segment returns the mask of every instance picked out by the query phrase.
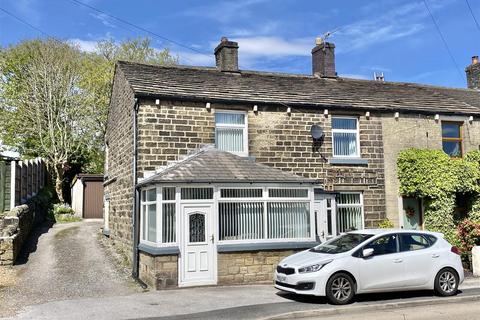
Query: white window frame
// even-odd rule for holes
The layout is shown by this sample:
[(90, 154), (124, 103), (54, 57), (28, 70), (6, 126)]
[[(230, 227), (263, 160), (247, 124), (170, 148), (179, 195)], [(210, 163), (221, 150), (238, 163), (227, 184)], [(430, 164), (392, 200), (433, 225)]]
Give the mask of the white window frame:
[[(149, 187), (140, 190), (140, 242), (152, 246), (157, 246), (159, 238), (159, 229), (158, 229), (161, 224), (159, 224), (159, 205), (160, 203), (159, 198), (161, 198), (161, 188), (155, 187)], [(153, 204), (157, 205), (156, 206), (156, 233), (154, 242), (148, 240), (148, 228), (149, 224), (148, 211), (148, 206)], [(151, 201), (147, 201), (147, 193), (151, 190), (156, 190), (156, 199)], [(145, 200), (142, 199), (143, 192), (145, 192)], [(144, 234), (144, 230), (146, 230), (147, 234)], [(144, 213), (144, 205), (146, 211)], [(145, 220), (141, 218), (145, 216)], [(161, 218), (161, 212), (160, 215)]]
[[(176, 204), (175, 209), (175, 242), (162, 243), (162, 239), (163, 209), (163, 203), (176, 203), (179, 198), (179, 195), (175, 189), (175, 199), (163, 201), (163, 188), (159, 186), (145, 188), (140, 190), (140, 243), (156, 247), (170, 247), (178, 245), (178, 231), (178, 209)], [(156, 242), (148, 241), (143, 232), (145, 224), (146, 222), (147, 232), (148, 234), (148, 214), (144, 215), (147, 221), (142, 220), (143, 214), (143, 206), (146, 205), (147, 206), (152, 204), (156, 204)], [(145, 191), (146, 192), (153, 189), (156, 189), (156, 201), (143, 201), (141, 198), (142, 197), (141, 193)], [(164, 186), (167, 187), (176, 187), (172, 186)]]
[[(331, 124), (332, 132), (332, 156), (335, 158), (360, 158), (360, 136), (359, 123), (359, 119), (358, 117), (348, 116), (332, 116)], [(334, 133), (355, 133), (356, 135), (356, 154), (354, 155), (336, 155), (335, 153), (334, 142)], [(334, 129), (333, 126), (333, 119), (336, 119), (334, 118), (341, 119), (346, 119), (355, 120), (356, 122), (356, 129)]]
[(358, 229), (364, 229), (365, 222), (364, 213), (364, 207), (363, 194), (362, 192), (354, 191), (350, 192), (346, 191), (342, 192), (339, 192), (339, 194), (359, 194), (360, 196), (360, 203), (358, 204), (340, 204), (336, 199), (335, 202), (335, 211), (336, 209), (335, 216), (335, 222), (334, 220), (335, 225), (335, 229), (337, 233), (337, 235), (340, 234), (338, 230), (337, 219), (339, 212), (338, 212), (340, 208), (359, 207), (360, 207), (361, 211), (361, 227)]
[[(290, 242), (296, 242), (315, 241), (315, 223), (313, 203), (314, 203), (313, 196), (314, 192), (311, 187), (300, 187), (296, 186), (288, 187), (284, 185), (282, 186), (256, 187), (254, 186), (237, 186), (233, 187), (223, 186), (217, 186), (219, 195), (222, 188), (231, 189), (263, 189), (263, 197), (253, 198), (222, 198), (218, 197), (216, 200), (216, 204), (228, 202), (226, 203), (263, 202), (263, 239), (225, 240), (220, 240), (220, 225), (217, 218), (217, 226), (218, 244), (234, 244), (257, 243), (268, 243), (277, 242), (281, 243)], [(310, 237), (300, 238), (268, 238), (268, 203), (276, 203), (278, 202), (297, 202), (308, 203), (309, 213), (309, 229)], [(308, 193), (307, 197), (287, 198), (270, 198), (268, 195), (269, 189), (283, 189), (307, 189)], [(218, 204), (216, 210), (218, 216)]]
[[(161, 190), (157, 194), (157, 201), (159, 196), (160, 198), (159, 203), (157, 209), (157, 214), (159, 210), (159, 218), (157, 218), (158, 225), (160, 229), (157, 229), (157, 246), (173, 246), (178, 245), (178, 236), (179, 238), (178, 229), (178, 212), (177, 205), (174, 206), (175, 210), (175, 223), (174, 227), (175, 231), (175, 242), (163, 242), (163, 204), (171, 203), (176, 204), (178, 195), (176, 188), (173, 186), (165, 186), (157, 188)], [(163, 188), (174, 188), (174, 200), (163, 200)]]
[[(243, 129), (243, 152), (229, 152), (236, 155), (245, 157), (249, 155), (248, 144), (248, 112), (240, 110), (230, 110), (216, 109), (214, 114), (221, 113), (240, 114), (244, 115), (244, 125), (228, 124), (218, 124), (215, 122), (215, 146), (217, 146), (217, 128), (224, 128)], [(215, 114), (213, 119), (215, 120)]]

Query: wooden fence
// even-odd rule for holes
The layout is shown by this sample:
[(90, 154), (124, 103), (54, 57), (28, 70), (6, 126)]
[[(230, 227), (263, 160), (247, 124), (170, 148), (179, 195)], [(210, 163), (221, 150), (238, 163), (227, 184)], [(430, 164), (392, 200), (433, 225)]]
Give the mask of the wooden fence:
[(6, 159), (0, 159), (0, 212), (6, 211), (24, 203), (30, 198), (36, 195), (45, 185), (48, 177), (45, 163), (43, 159), (39, 158), (23, 161), (8, 158)]

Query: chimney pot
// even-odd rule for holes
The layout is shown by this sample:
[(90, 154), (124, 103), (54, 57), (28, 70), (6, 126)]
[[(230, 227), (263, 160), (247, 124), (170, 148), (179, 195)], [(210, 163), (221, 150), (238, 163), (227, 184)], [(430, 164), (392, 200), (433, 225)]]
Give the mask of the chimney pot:
[(479, 58), (476, 54), (472, 59), (471, 65), (467, 66), (465, 70), (466, 72), (467, 81), (467, 85), (469, 89), (475, 89), (480, 90), (480, 65)]
[(312, 71), (314, 76), (325, 77), (335, 77), (337, 76), (335, 68), (335, 52), (334, 54), (335, 46), (333, 43), (326, 42), (320, 38), (316, 38), (316, 46), (311, 50), (312, 56)]
[(222, 37), (219, 45), (215, 48), (214, 52), (215, 56), (216, 66), (220, 71), (227, 72), (239, 72), (238, 65), (238, 42), (229, 41), (227, 37)]

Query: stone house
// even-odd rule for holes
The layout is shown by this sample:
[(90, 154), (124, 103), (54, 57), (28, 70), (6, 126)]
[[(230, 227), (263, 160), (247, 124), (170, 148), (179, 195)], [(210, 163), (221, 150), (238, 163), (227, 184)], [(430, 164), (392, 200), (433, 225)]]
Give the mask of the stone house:
[(297, 250), (307, 248), (349, 229), (372, 228), (387, 217), (398, 227), (421, 228), (421, 206), (416, 207), (416, 217), (404, 220), (403, 203), (414, 200), (399, 198), (396, 174), (396, 159), (398, 152), (407, 147), (442, 148), (454, 157), (480, 146), (480, 92), (473, 87), (478, 86), (479, 70), (475, 61), (468, 70), (472, 89), (454, 89), (414, 84), (350, 79), (338, 77), (335, 70), (334, 44), (318, 41), (312, 52), (312, 76), (240, 70), (238, 66), (238, 44), (223, 38), (215, 50), (216, 67), (159, 66), (122, 62), (117, 63), (107, 126), (106, 147), (104, 232), (120, 248), (132, 257), (133, 275), (155, 288), (182, 286), (242, 283), (272, 280), (272, 273), (279, 260)]

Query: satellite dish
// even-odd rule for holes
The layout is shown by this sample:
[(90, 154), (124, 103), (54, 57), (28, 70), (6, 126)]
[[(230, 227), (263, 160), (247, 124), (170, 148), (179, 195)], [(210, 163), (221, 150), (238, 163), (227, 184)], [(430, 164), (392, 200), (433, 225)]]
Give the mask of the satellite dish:
[(315, 124), (311, 126), (311, 135), (313, 139), (317, 140), (322, 138), (324, 134), (323, 130), (319, 125)]

